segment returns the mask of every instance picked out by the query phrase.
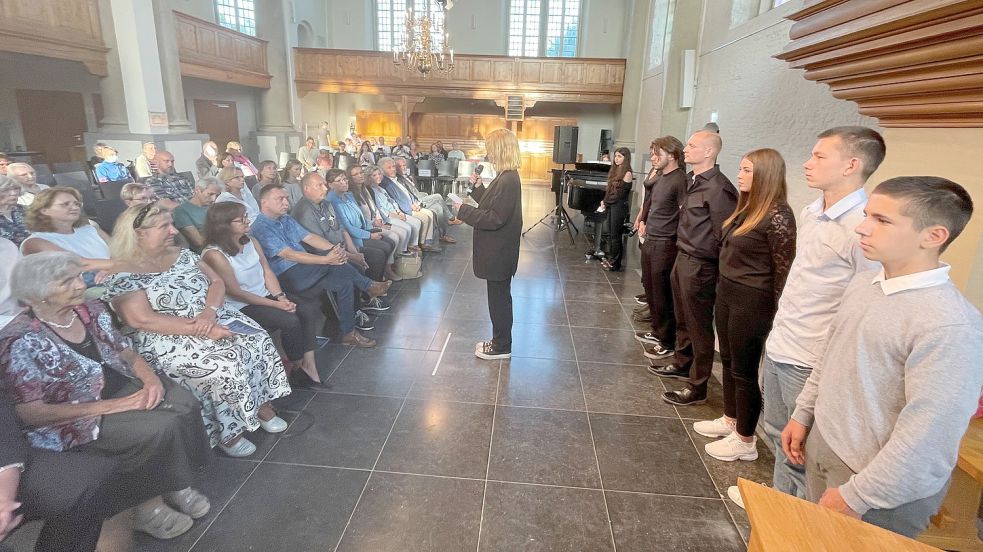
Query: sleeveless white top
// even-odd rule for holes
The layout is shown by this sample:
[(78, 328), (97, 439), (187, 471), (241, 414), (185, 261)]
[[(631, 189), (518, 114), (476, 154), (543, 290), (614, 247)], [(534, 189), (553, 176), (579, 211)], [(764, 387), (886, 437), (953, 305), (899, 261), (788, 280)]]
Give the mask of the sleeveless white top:
[(65, 250), (84, 258), (95, 259), (110, 259), (109, 246), (102, 238), (94, 226), (87, 224), (74, 229), (73, 234), (64, 234), (53, 232), (33, 232), (21, 245), (21, 252), (26, 243), (33, 238), (41, 238)]
[[(244, 291), (263, 297), (271, 295), (266, 287), (264, 272), (252, 240), (244, 246), (242, 253), (231, 257), (218, 247), (210, 246), (205, 249), (213, 249), (223, 254), (228, 260), (232, 267), (240, 288)], [(237, 309), (244, 308), (248, 304), (237, 300), (227, 294), (226, 299), (227, 304)]]

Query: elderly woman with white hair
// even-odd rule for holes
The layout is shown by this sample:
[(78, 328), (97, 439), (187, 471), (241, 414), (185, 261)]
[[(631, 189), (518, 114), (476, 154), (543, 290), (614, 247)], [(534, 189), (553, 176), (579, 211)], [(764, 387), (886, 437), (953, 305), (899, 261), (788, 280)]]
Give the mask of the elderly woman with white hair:
[(104, 299), (110, 301), (126, 325), (135, 330), (132, 336), (137, 351), (159, 372), (189, 388), (202, 403), (202, 415), (212, 446), (219, 446), (228, 456), (245, 457), (255, 452), (256, 446), (244, 437), (244, 433), (261, 428), (270, 433), (286, 431), (287, 423), (277, 416), (270, 401), (291, 393), (280, 357), (269, 335), (255, 321), (226, 305), (224, 281), (194, 253), (174, 246), (175, 230), (170, 212), (151, 202), (141, 207), (130, 208), (119, 216), (112, 239), (111, 254), (118, 273), (106, 280)]
[(50, 187), (37, 181), (35, 168), (26, 163), (18, 162), (16, 163), (10, 163), (7, 168), (7, 175), (17, 181), (21, 188), (21, 194), (18, 200), (18, 203), (25, 206), (30, 206), (38, 194), (42, 191)]
[(26, 207), (17, 203), (21, 193), (21, 188), (17, 181), (7, 176), (0, 176), (0, 238), (6, 238), (18, 246), (31, 234), (26, 225)]
[(128, 208), (138, 205), (144, 205), (157, 199), (151, 186), (141, 183), (133, 182), (129, 182), (122, 187), (120, 191), (120, 198)]
[[(120, 463), (118, 487), (112, 499), (116, 512), (141, 503), (136, 512), (137, 528), (159, 538), (172, 538), (188, 530), (195, 519), (206, 515), (210, 507), (208, 499), (190, 487), (197, 471), (208, 462), (209, 448), (200, 413), (200, 404), (191, 393), (174, 382), (160, 378), (132, 348), (129, 340), (114, 327), (111, 315), (100, 301), (85, 301), (81, 258), (69, 252), (45, 252), (23, 258), (13, 269), (10, 285), (12, 295), (28, 307), (0, 331), (0, 383), (13, 401), (17, 413), (25, 424), (25, 434), (32, 447), (56, 452), (79, 451), (110, 457)], [(163, 500), (153, 498), (163, 493)]]

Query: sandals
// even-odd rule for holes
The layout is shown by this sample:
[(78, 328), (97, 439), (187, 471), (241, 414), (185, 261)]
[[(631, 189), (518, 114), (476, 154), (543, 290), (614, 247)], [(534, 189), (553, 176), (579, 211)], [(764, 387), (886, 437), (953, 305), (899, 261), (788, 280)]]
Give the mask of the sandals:
[(154, 507), (149, 507), (141, 505), (136, 508), (134, 519), (134, 529), (148, 534), (158, 539), (165, 540), (177, 537), (187, 532), (193, 525), (193, 519), (188, 515), (177, 511), (162, 503), (157, 503)]
[(210, 510), (210, 504), (209, 499), (195, 489), (189, 487), (180, 491), (167, 493), (162, 496), (167, 505), (189, 516), (193, 519), (199, 519), (207, 515)]

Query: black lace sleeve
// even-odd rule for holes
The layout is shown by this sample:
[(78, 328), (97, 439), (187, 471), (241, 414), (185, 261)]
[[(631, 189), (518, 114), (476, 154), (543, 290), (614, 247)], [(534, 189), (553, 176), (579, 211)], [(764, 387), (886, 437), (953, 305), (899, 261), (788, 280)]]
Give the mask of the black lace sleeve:
[(780, 204), (773, 209), (771, 221), (767, 229), (767, 235), (772, 261), (774, 273), (773, 282), (774, 287), (773, 292), (777, 304), (783, 289), (795, 255), (796, 247), (796, 224), (791, 208), (786, 204)]

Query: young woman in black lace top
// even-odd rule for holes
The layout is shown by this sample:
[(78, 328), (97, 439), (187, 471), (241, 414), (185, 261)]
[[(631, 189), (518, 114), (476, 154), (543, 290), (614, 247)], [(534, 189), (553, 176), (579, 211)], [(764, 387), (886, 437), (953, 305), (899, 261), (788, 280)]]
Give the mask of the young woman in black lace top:
[(607, 257), (602, 263), (604, 269), (611, 271), (621, 271), (623, 253), (622, 236), (629, 212), (631, 191), (633, 176), (631, 166), (631, 153), (627, 148), (621, 147), (615, 151), (613, 163), (609, 172), (605, 196), (597, 212), (607, 212), (608, 238), (608, 246)]
[(723, 367), (724, 413), (722, 418), (694, 423), (694, 430), (706, 436), (726, 438), (706, 445), (706, 451), (712, 457), (725, 461), (757, 459), (755, 429), (761, 410), (762, 402), (757, 373), (765, 340), (770, 330), (780, 296), (795, 254), (796, 229), (794, 215), (786, 200), (785, 161), (773, 148), (750, 151), (741, 161), (738, 177), (739, 199), (734, 213), (724, 222), (720, 255), (720, 275), (716, 292), (715, 319)]

